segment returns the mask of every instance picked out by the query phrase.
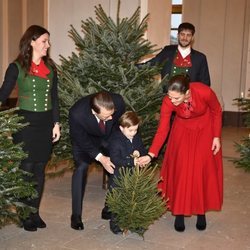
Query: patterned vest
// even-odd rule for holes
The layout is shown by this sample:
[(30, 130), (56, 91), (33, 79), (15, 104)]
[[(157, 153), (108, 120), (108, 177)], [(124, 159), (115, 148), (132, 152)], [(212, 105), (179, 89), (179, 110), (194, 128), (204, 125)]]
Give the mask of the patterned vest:
[(16, 62), (19, 72), (17, 81), (18, 89), (18, 102), (17, 106), (24, 110), (38, 112), (42, 112), (47, 111), (52, 109), (51, 98), (51, 90), (53, 82), (53, 71), (51, 67), (47, 66), (50, 70), (50, 72), (47, 79), (32, 75), (25, 75), (25, 73), (18, 62)]
[(192, 64), (190, 54), (184, 58), (182, 56), (178, 50), (177, 50), (172, 66), (171, 73), (171, 77), (176, 75), (183, 74), (188, 74), (190, 67), (191, 69)]

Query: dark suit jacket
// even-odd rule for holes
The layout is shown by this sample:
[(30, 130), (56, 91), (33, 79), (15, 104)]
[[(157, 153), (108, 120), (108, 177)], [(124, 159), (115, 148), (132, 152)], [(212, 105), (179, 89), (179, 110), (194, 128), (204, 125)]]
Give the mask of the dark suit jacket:
[[(210, 86), (210, 78), (207, 60), (205, 55), (202, 53), (193, 49), (191, 49), (191, 53), (190, 57), (191, 57), (192, 66), (189, 71), (189, 75), (191, 82), (201, 82), (209, 86)], [(149, 63), (152, 65), (156, 65), (158, 64), (162, 66), (161, 76), (162, 80), (167, 74), (170, 75), (173, 62), (178, 46), (176, 45), (168, 45), (170, 46), (165, 46), (159, 54), (158, 54), (153, 58), (147, 62), (145, 63)]]
[(120, 130), (111, 135), (109, 147), (109, 153), (111, 161), (114, 163), (115, 167), (114, 171), (114, 175), (110, 175), (110, 177), (109, 184), (110, 188), (114, 188), (116, 186), (114, 182), (114, 177), (118, 177), (120, 175), (119, 170), (121, 167), (128, 168), (133, 168), (134, 166), (134, 158), (131, 156), (135, 150), (139, 150), (140, 156), (143, 156), (147, 154), (147, 151), (144, 146), (141, 138), (138, 133), (133, 137), (132, 143)]
[(89, 163), (93, 161), (98, 154), (99, 153), (107, 154), (107, 148), (108, 140), (110, 136), (114, 131), (119, 129), (118, 122), (120, 116), (124, 113), (125, 109), (125, 104), (122, 97), (118, 94), (111, 93), (112, 97), (115, 107), (115, 111), (112, 117), (112, 120), (110, 120), (105, 123), (106, 127), (106, 132), (107, 133), (103, 134), (100, 129), (96, 117), (92, 114), (90, 106), (90, 95), (82, 98), (73, 105), (69, 111), (69, 118), (70, 134), (73, 150), (73, 155), (76, 165), (80, 164), (81, 162), (85, 162)]
[(133, 167), (134, 165), (134, 158), (131, 156), (135, 150), (139, 150), (140, 156), (146, 155), (147, 151), (144, 146), (141, 138), (138, 133), (133, 138), (132, 142), (119, 130), (112, 135), (110, 139), (109, 147), (109, 153), (111, 161), (113, 162), (116, 167), (115, 170), (116, 170), (120, 167)]

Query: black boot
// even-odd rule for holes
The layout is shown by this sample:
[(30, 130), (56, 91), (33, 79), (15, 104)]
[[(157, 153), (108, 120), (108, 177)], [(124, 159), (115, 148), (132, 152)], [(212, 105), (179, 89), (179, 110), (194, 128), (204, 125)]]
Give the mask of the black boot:
[(84, 228), (84, 226), (80, 215), (72, 215), (71, 218), (71, 228), (72, 228), (76, 230), (83, 230)]
[(46, 224), (42, 219), (39, 214), (40, 213), (33, 213), (35, 214), (31, 214), (31, 218), (34, 223), (35, 224), (37, 228), (46, 228)]
[(111, 212), (109, 211), (107, 206), (105, 205), (103, 209), (102, 210), (101, 214), (101, 218), (105, 220), (110, 220), (111, 218)]
[(28, 218), (22, 221), (22, 225), (24, 229), (24, 230), (32, 232), (37, 231), (37, 227), (33, 221), (32, 219)]
[(118, 225), (116, 224), (115, 219), (111, 218), (110, 223), (110, 230), (115, 234), (121, 234), (122, 232), (122, 231)]
[(183, 232), (185, 229), (184, 219), (184, 215), (176, 215), (174, 226), (176, 231), (181, 232)]
[(197, 215), (197, 219), (196, 228), (199, 230), (205, 230), (206, 228), (206, 219), (205, 214), (203, 215)]

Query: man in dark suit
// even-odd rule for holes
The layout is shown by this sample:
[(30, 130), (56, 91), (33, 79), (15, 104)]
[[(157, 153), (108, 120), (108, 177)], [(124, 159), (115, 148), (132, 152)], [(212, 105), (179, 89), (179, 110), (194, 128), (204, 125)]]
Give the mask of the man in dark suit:
[[(111, 161), (107, 153), (108, 140), (111, 134), (119, 128), (118, 121), (120, 117), (125, 111), (125, 104), (122, 97), (118, 94), (103, 92), (98, 92), (98, 93), (83, 97), (72, 106), (69, 112), (70, 135), (73, 149), (73, 156), (75, 164), (74, 172), (72, 178), (72, 204), (71, 227), (76, 230), (83, 230), (84, 227), (81, 219), (82, 211), (82, 206), (86, 183), (88, 167), (91, 162), (95, 160), (100, 162), (108, 173), (113, 174), (115, 165)], [(106, 206), (102, 212), (102, 217), (105, 219), (109, 219), (109, 215)]]
[(180, 74), (188, 74), (191, 82), (201, 82), (209, 86), (210, 86), (210, 78), (207, 60), (204, 54), (191, 48), (194, 39), (195, 29), (194, 25), (185, 22), (179, 25), (178, 30), (178, 45), (169, 45), (164, 47), (160, 53), (146, 63), (152, 65), (158, 65), (162, 66), (161, 74), (162, 80), (165, 76), (167, 81), (169, 79), (173, 76)]

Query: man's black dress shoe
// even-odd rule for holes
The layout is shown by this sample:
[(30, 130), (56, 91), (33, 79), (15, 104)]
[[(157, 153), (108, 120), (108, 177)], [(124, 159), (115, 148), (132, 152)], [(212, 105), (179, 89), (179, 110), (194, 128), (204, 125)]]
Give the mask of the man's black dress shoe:
[(175, 223), (174, 224), (175, 230), (179, 232), (183, 232), (185, 229), (184, 219), (184, 215), (177, 215), (175, 219)]
[(31, 217), (32, 221), (33, 221), (37, 228), (46, 228), (46, 224), (42, 219), (38, 213), (34, 213), (36, 214), (32, 214)]
[(32, 232), (37, 231), (37, 227), (33, 221), (33, 219), (32, 221), (29, 217), (28, 219), (26, 219), (22, 221), (22, 225), (24, 229), (24, 230)]
[(76, 230), (83, 230), (84, 228), (84, 226), (81, 219), (81, 216), (77, 216), (73, 215), (71, 217), (71, 228), (75, 229)]
[(115, 234), (121, 234), (122, 232), (122, 231), (119, 226), (115, 223), (116, 222), (111, 219), (110, 222), (110, 230)]
[(196, 228), (201, 231), (206, 229), (206, 219), (205, 215), (197, 215), (197, 219)]
[(111, 218), (111, 212), (109, 211), (107, 206), (106, 206), (102, 209), (101, 218), (105, 220), (110, 220)]

